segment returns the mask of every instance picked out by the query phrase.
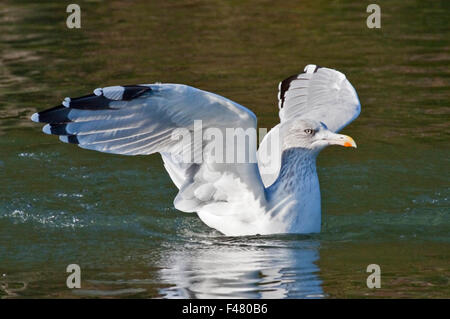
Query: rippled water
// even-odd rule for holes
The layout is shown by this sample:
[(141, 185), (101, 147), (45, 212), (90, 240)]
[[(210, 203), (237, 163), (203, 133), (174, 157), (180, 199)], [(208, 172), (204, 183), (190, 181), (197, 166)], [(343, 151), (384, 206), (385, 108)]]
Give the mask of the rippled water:
[[(382, 27), (379, 31), (366, 28), (366, 1), (327, 1), (276, 3), (272, 1), (160, 1), (82, 1), (82, 29), (70, 30), (65, 27), (65, 4), (55, 1), (26, 1), (6, 0), (0, 5), (0, 297), (77, 297), (227, 298), (450, 297), (449, 117), (450, 105), (450, 34), (448, 1), (382, 1)], [(56, 105), (63, 97), (82, 95), (97, 87), (120, 84), (163, 82), (185, 83), (226, 96), (252, 109), (258, 115), (260, 127), (270, 127), (277, 123), (276, 88), (280, 80), (300, 70), (309, 62), (339, 69), (345, 73), (357, 90), (362, 104), (362, 115), (344, 131), (359, 143), (356, 151), (330, 147), (320, 155), (318, 163), (322, 190), (323, 216), (322, 234), (312, 236), (287, 235), (237, 238), (225, 237), (203, 225), (195, 215), (177, 212), (171, 203), (177, 192), (165, 172), (158, 154), (147, 157), (122, 157), (83, 150), (40, 133), (40, 127), (29, 120), (31, 113)], [(66, 286), (66, 265), (78, 263), (82, 270), (82, 289), (69, 290)], [(366, 266), (379, 263), (382, 273), (382, 288), (373, 290), (366, 288)]]

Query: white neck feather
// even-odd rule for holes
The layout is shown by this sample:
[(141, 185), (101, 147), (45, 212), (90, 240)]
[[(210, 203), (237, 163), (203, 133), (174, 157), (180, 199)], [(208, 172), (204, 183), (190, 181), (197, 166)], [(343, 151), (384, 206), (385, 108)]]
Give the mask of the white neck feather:
[(266, 196), (269, 205), (273, 210), (270, 214), (275, 218), (291, 221), (291, 227), (298, 231), (309, 232), (316, 232), (320, 231), (321, 214), (320, 203), (320, 191), (316, 167), (316, 153), (300, 148), (290, 148), (282, 152), (281, 166), (279, 175), (277, 179), (271, 186), (266, 189)]

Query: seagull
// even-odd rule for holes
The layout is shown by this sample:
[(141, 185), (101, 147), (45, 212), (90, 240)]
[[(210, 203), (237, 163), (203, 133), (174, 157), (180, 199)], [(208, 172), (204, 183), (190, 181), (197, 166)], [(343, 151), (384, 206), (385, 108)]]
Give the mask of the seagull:
[[(344, 74), (336, 70), (310, 64), (305, 67), (303, 72), (287, 78), (279, 83), (278, 102), (280, 122), (265, 135), (257, 149), (246, 139), (243, 147), (245, 160), (236, 160), (236, 156), (220, 162), (216, 156), (222, 149), (228, 155), (230, 148), (228, 143), (215, 143), (217, 138), (196, 138), (196, 126), (200, 122), (202, 130), (209, 129), (219, 135), (226, 136), (229, 129), (240, 129), (246, 132), (257, 129), (257, 119), (254, 113), (245, 107), (224, 97), (186, 85), (162, 83), (104, 87), (95, 89), (92, 94), (76, 98), (65, 98), (61, 105), (33, 114), (31, 121), (45, 123), (43, 133), (58, 135), (62, 142), (76, 144), (81, 148), (122, 155), (145, 155), (160, 153), (166, 170), (179, 191), (174, 200), (174, 207), (183, 212), (196, 213), (205, 224), (227, 236), (237, 236), (291, 233), (307, 234), (321, 232), (321, 197), (316, 165), (316, 159), (321, 150), (330, 144), (356, 148), (356, 144), (351, 137), (336, 133), (358, 117), (361, 108), (357, 93)], [(180, 132), (193, 133), (195, 138), (174, 138)]]

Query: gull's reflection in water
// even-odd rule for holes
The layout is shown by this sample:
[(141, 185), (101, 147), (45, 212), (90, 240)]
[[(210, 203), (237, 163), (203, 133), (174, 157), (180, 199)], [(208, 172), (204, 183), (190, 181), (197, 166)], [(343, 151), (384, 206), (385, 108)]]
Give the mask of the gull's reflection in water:
[(324, 297), (320, 279), (318, 275), (319, 269), (316, 263), (319, 258), (319, 242), (312, 240), (295, 240), (265, 239), (261, 237), (256, 238), (211, 240), (206, 242), (185, 244), (170, 251), (164, 260), (164, 264), (160, 272), (161, 280), (170, 287), (159, 290), (163, 298), (311, 298), (320, 298)]

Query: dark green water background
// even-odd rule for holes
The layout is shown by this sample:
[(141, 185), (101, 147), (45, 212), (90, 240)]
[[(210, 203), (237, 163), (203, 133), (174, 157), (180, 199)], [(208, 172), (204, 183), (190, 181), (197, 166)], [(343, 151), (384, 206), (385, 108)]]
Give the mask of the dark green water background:
[[(78, 1), (82, 11), (82, 29), (69, 29), (65, 26), (67, 1), (42, 1), (4, 0), (0, 3), (0, 297), (200, 297), (267, 297), (271, 298), (330, 297), (450, 297), (449, 116), (450, 112), (450, 1), (398, 0), (378, 1), (382, 11), (381, 29), (368, 29), (366, 7), (371, 1), (129, 1)], [(196, 215), (177, 212), (171, 203), (177, 192), (162, 165), (159, 155), (144, 157), (124, 157), (83, 150), (41, 133), (41, 126), (29, 121), (31, 113), (59, 104), (64, 97), (84, 95), (97, 87), (112, 85), (161, 82), (183, 83), (218, 93), (252, 109), (257, 114), (261, 128), (277, 124), (277, 85), (280, 80), (299, 71), (309, 63), (335, 68), (345, 73), (357, 90), (363, 107), (360, 117), (343, 131), (356, 139), (358, 150), (329, 148), (319, 156), (318, 167), (322, 190), (323, 225), (321, 234), (312, 236), (225, 237), (203, 225)], [(82, 289), (69, 290), (66, 286), (66, 265), (78, 263), (82, 270)], [(366, 287), (366, 266), (373, 263), (381, 266), (383, 288), (371, 290)]]

